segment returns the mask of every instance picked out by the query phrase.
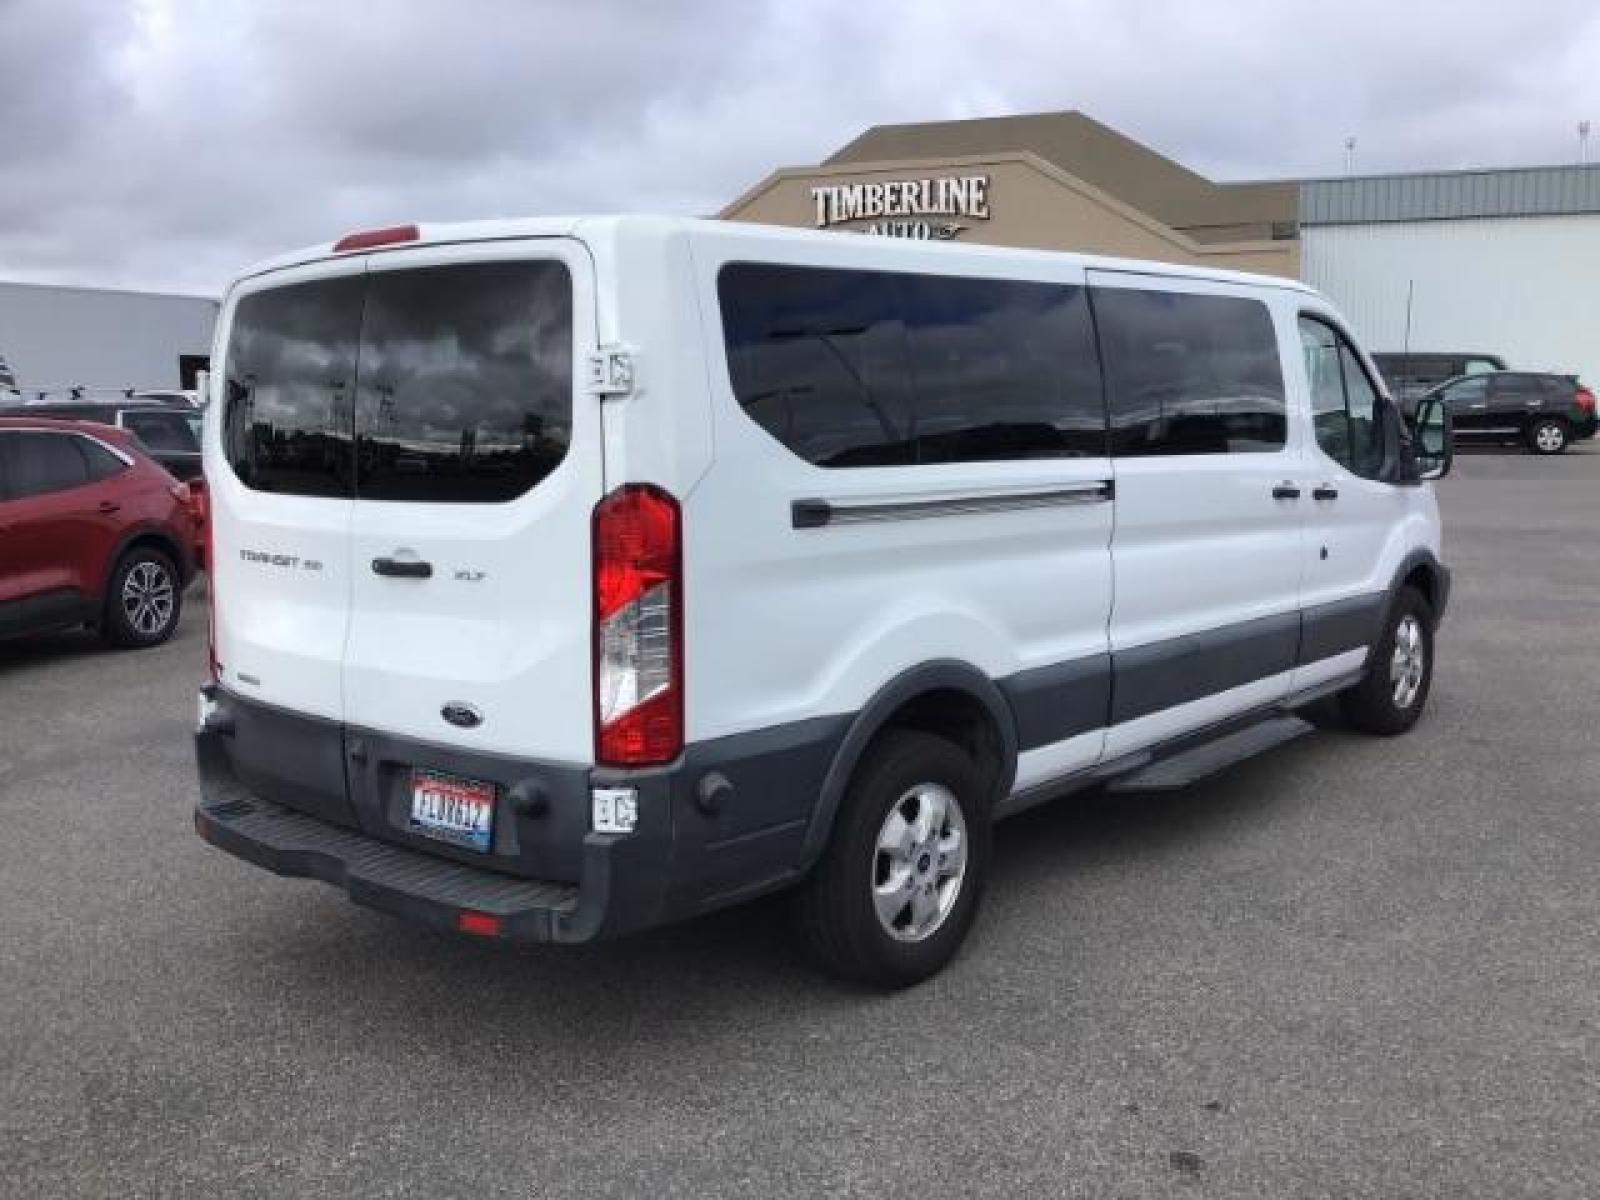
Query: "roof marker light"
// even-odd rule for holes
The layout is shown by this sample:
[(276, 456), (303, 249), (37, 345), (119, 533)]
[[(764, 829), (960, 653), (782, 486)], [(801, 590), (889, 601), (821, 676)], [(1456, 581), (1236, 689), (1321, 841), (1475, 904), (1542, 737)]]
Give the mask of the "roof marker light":
[(363, 250), (419, 240), (421, 234), (416, 224), (407, 224), (356, 232), (346, 235), (333, 244), (333, 253), (341, 253)]

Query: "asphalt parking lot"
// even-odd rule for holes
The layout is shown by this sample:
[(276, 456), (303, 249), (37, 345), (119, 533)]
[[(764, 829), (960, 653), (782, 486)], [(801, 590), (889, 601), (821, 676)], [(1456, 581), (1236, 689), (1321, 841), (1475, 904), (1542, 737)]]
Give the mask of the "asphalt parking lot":
[(431, 934), (356, 907), (322, 884), (277, 879), (206, 846), (193, 835), (189, 732), (204, 650), (204, 611), (194, 603), (175, 642), (155, 652), (110, 654), (78, 634), (0, 647), (0, 1196), (581, 1195), (1594, 1196), (1600, 1169), (1600, 447), (1592, 442), (1561, 459), (1465, 454), (1441, 489), (1455, 589), (1429, 712), (1412, 736), (1387, 742), (1326, 730), (1180, 794), (1072, 799), (1002, 826), (993, 890), (967, 951), (947, 974), (905, 995), (865, 995), (820, 978), (794, 956), (772, 903), (603, 947), (512, 950)]

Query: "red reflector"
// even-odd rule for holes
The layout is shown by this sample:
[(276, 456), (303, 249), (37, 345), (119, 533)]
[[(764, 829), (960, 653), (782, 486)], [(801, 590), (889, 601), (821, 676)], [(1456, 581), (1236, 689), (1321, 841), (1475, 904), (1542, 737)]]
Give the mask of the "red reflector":
[(333, 252), (338, 253), (369, 249), (389, 245), (419, 240), (421, 234), (415, 223), (357, 232), (342, 237), (333, 245)]
[(503, 930), (503, 920), (497, 916), (473, 911), (460, 911), (457, 918), (457, 927), (461, 932), (478, 936), (493, 937), (500, 936)]

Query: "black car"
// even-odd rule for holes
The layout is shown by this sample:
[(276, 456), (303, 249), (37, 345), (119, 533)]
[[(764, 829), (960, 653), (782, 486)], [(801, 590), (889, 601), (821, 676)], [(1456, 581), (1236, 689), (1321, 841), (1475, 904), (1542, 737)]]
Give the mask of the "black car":
[(34, 404), (0, 408), (0, 416), (45, 417), (91, 421), (124, 429), (137, 438), (148, 454), (179, 481), (190, 481), (201, 476), (201, 450), (198, 434), (199, 411), (187, 407), (156, 401), (91, 401), (85, 400)]
[(1506, 370), (1508, 365), (1498, 354), (1459, 351), (1455, 352), (1378, 352), (1370, 356), (1388, 384), (1392, 396), (1403, 404), (1457, 377)]
[(1498, 371), (1464, 376), (1447, 381), (1425, 394), (1442, 397), (1451, 415), (1455, 434), (1461, 438), (1520, 442), (1537, 454), (1561, 454), (1572, 441), (1593, 437), (1597, 427), (1595, 395), (1574, 376), (1516, 371)]

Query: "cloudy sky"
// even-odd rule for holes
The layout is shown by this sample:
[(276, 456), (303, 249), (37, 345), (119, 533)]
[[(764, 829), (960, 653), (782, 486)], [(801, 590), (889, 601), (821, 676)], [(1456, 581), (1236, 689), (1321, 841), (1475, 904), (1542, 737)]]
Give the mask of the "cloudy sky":
[(587, 211), (713, 212), (776, 166), (816, 162), (869, 124), (1079, 108), (1206, 174), (1228, 179), (1340, 173), (1345, 136), (1356, 136), (1361, 171), (1574, 161), (1579, 118), (1595, 118), (1600, 158), (1600, 8), (1590, 0), (1381, 0), (903, 0), (0, 0), (0, 277), (217, 292), (239, 265), (282, 249), (389, 222)]

